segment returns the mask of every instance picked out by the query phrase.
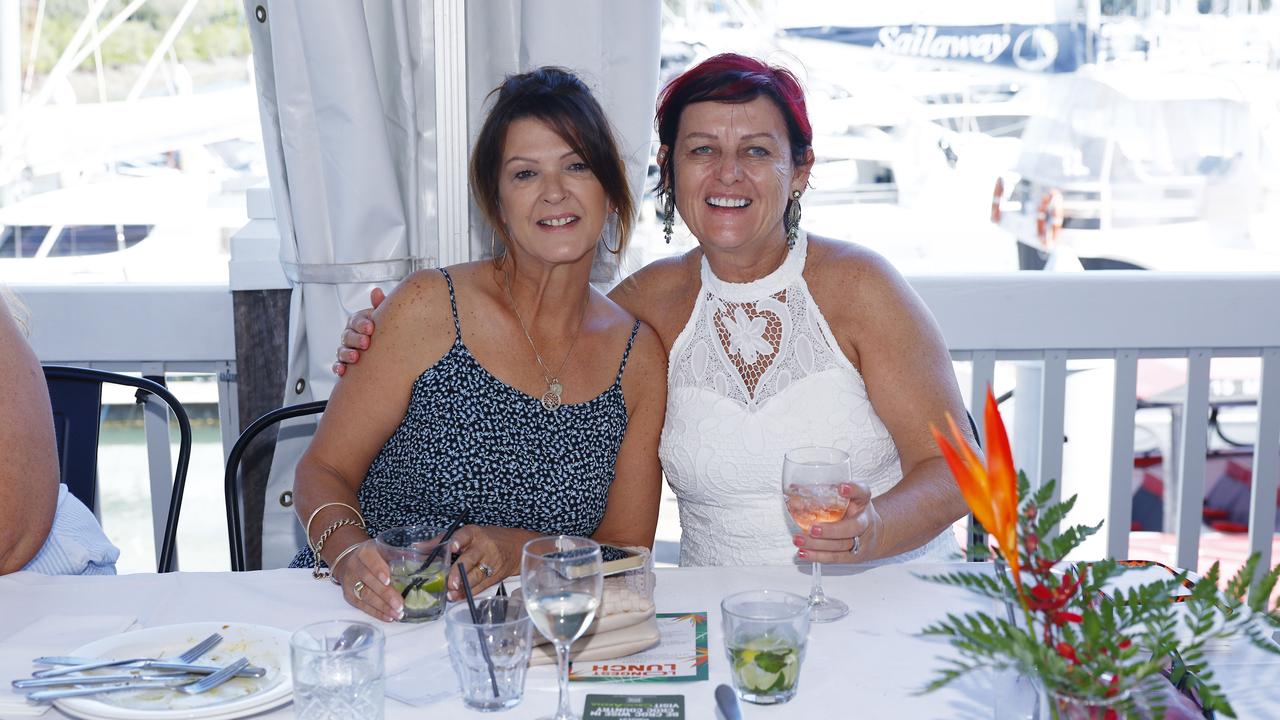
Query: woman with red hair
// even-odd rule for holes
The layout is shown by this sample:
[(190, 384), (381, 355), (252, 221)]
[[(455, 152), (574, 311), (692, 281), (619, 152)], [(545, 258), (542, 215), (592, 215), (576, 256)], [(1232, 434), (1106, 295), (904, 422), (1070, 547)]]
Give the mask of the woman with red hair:
[[(949, 526), (966, 512), (964, 502), (927, 428), (965, 413), (943, 338), (923, 302), (885, 258), (859, 245), (808, 235), (800, 226), (802, 200), (815, 159), (803, 90), (791, 72), (740, 54), (715, 55), (676, 78), (660, 94), (657, 113), (659, 182), (669, 240), (676, 211), (699, 244), (684, 255), (656, 261), (620, 283), (610, 297), (655, 329), (668, 353), (668, 401), (659, 450), (665, 476), (678, 496), (682, 530), (681, 564), (777, 564), (799, 559), (839, 563), (951, 558), (959, 551)], [(808, 533), (793, 532), (780, 494), (783, 457), (790, 448), (813, 445), (836, 447), (850, 454), (854, 482), (840, 487), (850, 503), (842, 520), (813, 525)], [(335, 371), (354, 361), (373, 330), (366, 311), (352, 316)]]

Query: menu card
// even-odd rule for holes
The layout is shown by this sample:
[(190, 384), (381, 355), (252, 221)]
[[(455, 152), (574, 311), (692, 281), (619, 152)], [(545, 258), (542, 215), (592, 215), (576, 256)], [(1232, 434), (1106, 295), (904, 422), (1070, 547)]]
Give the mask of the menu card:
[(635, 696), (587, 694), (583, 715), (584, 720), (624, 719), (667, 720), (685, 720), (684, 696), (678, 695)]
[(651, 649), (618, 659), (594, 661), (579, 661), (571, 664), (570, 679), (577, 681), (616, 682), (646, 682), (699, 681), (708, 679), (707, 612), (689, 613), (660, 613), (656, 615), (660, 633), (660, 643)]

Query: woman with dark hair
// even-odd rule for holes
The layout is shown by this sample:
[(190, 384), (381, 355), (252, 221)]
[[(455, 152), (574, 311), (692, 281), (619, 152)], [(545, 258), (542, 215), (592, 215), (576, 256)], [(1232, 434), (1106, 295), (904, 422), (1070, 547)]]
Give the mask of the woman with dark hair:
[[(801, 206), (814, 156), (803, 90), (791, 72), (738, 54), (712, 57), (675, 78), (660, 94), (657, 116), (661, 194), (669, 239), (676, 210), (699, 243), (687, 254), (654, 262), (619, 284), (610, 296), (654, 328), (668, 351), (668, 403), (660, 447), (663, 469), (680, 502), (682, 564), (770, 564), (799, 559), (843, 563), (953, 557), (959, 551), (949, 526), (966, 512), (964, 502), (929, 432), (929, 423), (965, 413), (944, 341), (928, 310), (896, 270), (868, 248), (806, 234), (800, 226)], [(855, 482), (840, 489), (851, 502), (843, 519), (793, 534), (781, 499), (781, 469), (787, 449), (815, 445), (837, 447), (850, 454)], [(373, 326), (359, 313), (351, 319), (339, 360), (352, 363)]]
[[(661, 483), (656, 449), (665, 401), (664, 356), (656, 334), (632, 314), (590, 287), (588, 280), (595, 250), (607, 226), (617, 228), (604, 239), (619, 253), (625, 246), (634, 213), (622, 162), (602, 109), (579, 78), (559, 68), (545, 68), (510, 77), (501, 85), (471, 154), (471, 189), (505, 251), (493, 260), (413, 273), (378, 309), (379, 343), (335, 388), (315, 437), (298, 464), (294, 493), (297, 515), (307, 526), (309, 546), (293, 560), (296, 567), (328, 562), (348, 601), (371, 615), (392, 621), (403, 613), (403, 599), (389, 586), (389, 571), (369, 538), (390, 526), (449, 523), (465, 509), (470, 523), (454, 534), (455, 552), (476, 591), (519, 571), (522, 544), (531, 538), (551, 534), (581, 535), (619, 546), (652, 545)], [(455, 600), (462, 585), (455, 568), (447, 583)]]

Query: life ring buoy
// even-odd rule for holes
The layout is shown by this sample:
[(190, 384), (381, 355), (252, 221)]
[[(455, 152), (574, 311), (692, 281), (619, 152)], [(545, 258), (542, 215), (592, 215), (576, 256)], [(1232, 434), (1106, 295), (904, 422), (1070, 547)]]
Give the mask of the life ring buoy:
[(1045, 193), (1042, 197), (1037, 210), (1036, 221), (1036, 234), (1042, 249), (1047, 251), (1053, 248), (1057, 242), (1064, 223), (1063, 199), (1060, 191), (1055, 188)]
[(998, 224), (1001, 218), (1001, 205), (1004, 193), (1004, 187), (1003, 178), (997, 178), (994, 186), (991, 206), (990, 217), (991, 222)]

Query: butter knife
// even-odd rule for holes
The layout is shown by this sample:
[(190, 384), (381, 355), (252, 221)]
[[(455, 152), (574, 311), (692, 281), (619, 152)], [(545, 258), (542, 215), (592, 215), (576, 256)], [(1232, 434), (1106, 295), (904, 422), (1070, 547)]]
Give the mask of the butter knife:
[[(216, 666), (175, 662), (168, 662), (161, 660), (148, 660), (117, 666), (122, 668), (168, 670), (199, 674), (210, 674), (220, 669)], [(69, 656), (44, 656), (35, 659), (34, 663), (44, 665), (73, 666), (96, 664), (98, 659)], [(238, 673), (236, 677), (247, 677), (258, 678), (266, 675), (266, 669), (256, 666), (248, 666)]]
[(54, 687), (66, 685), (94, 685), (156, 680), (181, 679), (192, 680), (199, 676), (189, 673), (177, 672), (158, 674), (110, 674), (83, 676), (71, 676), (67, 675), (48, 678), (29, 678), (19, 679), (12, 682), (13, 687), (19, 689)]

